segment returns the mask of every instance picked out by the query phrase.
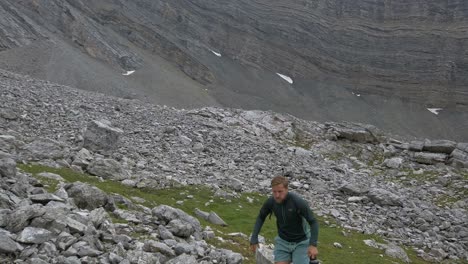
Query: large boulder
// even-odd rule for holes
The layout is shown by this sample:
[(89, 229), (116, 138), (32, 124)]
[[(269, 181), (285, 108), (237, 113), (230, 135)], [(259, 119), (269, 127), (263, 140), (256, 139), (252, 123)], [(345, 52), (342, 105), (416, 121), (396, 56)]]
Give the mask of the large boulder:
[(52, 237), (52, 232), (49, 231), (45, 229), (39, 228), (30, 227), (26, 227), (18, 236), (17, 241), (22, 243), (33, 244), (41, 244), (51, 239)]
[(467, 152), (468, 152), (468, 143), (458, 143), (456, 148), (462, 151)]
[(468, 168), (468, 143), (459, 143), (456, 148), (450, 155), (450, 159), (449, 161), (453, 166), (461, 168)]
[(16, 209), (6, 216), (6, 229), (12, 232), (18, 232), (25, 228), (29, 223), (30, 219), (44, 215), (46, 211), (45, 210), (42, 205), (35, 204), (30, 206), (29, 205), (20, 207)]
[(3, 151), (7, 153), (16, 153), (16, 151), (19, 146), (19, 145), (15, 137), (10, 135), (0, 135), (0, 151)]
[(186, 221), (179, 219), (176, 219), (172, 220), (168, 223), (167, 228), (170, 232), (176, 236), (186, 238), (190, 237), (195, 231), (195, 229), (192, 225), (192, 224)]
[(94, 120), (88, 123), (87, 128), (84, 134), (84, 142), (83, 147), (89, 150), (103, 154), (108, 155), (112, 153), (118, 146), (119, 139), (123, 131), (117, 128), (111, 126), (110, 122), (106, 120), (102, 120), (98, 121)]
[(79, 208), (84, 209), (93, 210), (93, 209), (105, 206), (108, 202), (108, 197), (106, 193), (94, 186), (84, 183), (78, 182), (65, 185), (65, 189), (70, 197), (74, 200), (75, 203)]
[(416, 162), (423, 164), (433, 165), (439, 163), (444, 163), (448, 160), (448, 155), (446, 154), (440, 153), (420, 152), (416, 152), (412, 155), (411, 159)]
[(9, 158), (0, 158), (0, 177), (13, 178), (16, 176), (16, 163), (13, 159)]
[(18, 252), (20, 250), (20, 246), (11, 238), (9, 232), (6, 231), (2, 229), (0, 229), (0, 254), (5, 253), (7, 254), (14, 253)]
[(104, 179), (123, 180), (130, 178), (130, 174), (118, 161), (111, 159), (98, 159), (89, 164), (88, 171), (90, 174), (104, 178)]
[(146, 252), (150, 252), (154, 253), (159, 252), (167, 256), (173, 257), (176, 255), (174, 251), (167, 245), (163, 243), (152, 240), (148, 240), (144, 242), (143, 250)]
[(399, 259), (406, 263), (410, 263), (411, 262), (408, 256), (404, 250), (400, 247), (392, 243), (391, 243), (386, 246), (385, 253), (386, 255), (391, 257), (394, 258)]
[(93, 157), (89, 150), (85, 149), (87, 148), (82, 148), (73, 158), (72, 165), (75, 165), (80, 167), (85, 170), (93, 159)]
[(21, 203), (21, 198), (20, 198), (10, 191), (0, 189), (0, 209), (14, 209), (17, 205), (17, 204)]
[(254, 133), (258, 135), (262, 135), (263, 131), (262, 130), (269, 132), (269, 133), (277, 136), (281, 136), (287, 139), (294, 139), (295, 135), (293, 123), (288, 119), (291, 119), (286, 116), (281, 114), (262, 111), (256, 110), (250, 110), (248, 111), (244, 111), (240, 114), (240, 118), (246, 121), (252, 125), (252, 126), (247, 125), (246, 128), (252, 129)]
[(208, 218), (207, 220), (211, 223), (216, 225), (227, 226), (227, 224), (222, 218), (218, 216), (215, 212), (211, 211), (209, 214)]
[(368, 192), (369, 190), (367, 186), (355, 184), (356, 183), (346, 183), (337, 189), (341, 192), (347, 195), (354, 196), (359, 196)]
[(420, 152), (423, 150), (424, 146), (424, 142), (422, 141), (411, 141), (409, 144), (409, 150), (413, 151)]
[(274, 262), (273, 250), (263, 246), (261, 246), (257, 248), (255, 256), (257, 264), (273, 264)]
[(367, 197), (374, 203), (383, 206), (402, 206), (402, 201), (401, 197), (387, 190), (378, 188), (374, 188), (368, 191)]
[(197, 264), (198, 262), (194, 256), (190, 255), (188, 255), (184, 253), (185, 254), (182, 254), (177, 257), (170, 260), (165, 263), (167, 264)]
[(427, 140), (424, 142), (423, 151), (424, 151), (436, 153), (442, 153), (449, 154), (456, 148), (457, 144), (456, 142), (448, 140), (435, 140), (429, 141), (431, 140)]
[(160, 220), (164, 221), (164, 222), (168, 223), (173, 220), (178, 219), (182, 220), (182, 221), (190, 223), (195, 229), (196, 231), (201, 232), (201, 225), (199, 221), (195, 218), (194, 217), (189, 215), (183, 211), (179, 209), (175, 208), (165, 205), (159, 205), (161, 206), (154, 207), (152, 210), (152, 214)]
[(60, 159), (65, 157), (68, 152), (68, 148), (62, 143), (51, 139), (45, 138), (39, 138), (30, 143), (25, 145), (20, 148), (19, 153), (20, 159), (25, 160), (29, 160), (36, 161), (48, 159)]
[(375, 127), (371, 125), (356, 123), (350, 123), (346, 122), (338, 123), (330, 123), (325, 124), (328, 130), (336, 134), (338, 138), (347, 139), (351, 141), (362, 143), (377, 143), (383, 141), (383, 134)]

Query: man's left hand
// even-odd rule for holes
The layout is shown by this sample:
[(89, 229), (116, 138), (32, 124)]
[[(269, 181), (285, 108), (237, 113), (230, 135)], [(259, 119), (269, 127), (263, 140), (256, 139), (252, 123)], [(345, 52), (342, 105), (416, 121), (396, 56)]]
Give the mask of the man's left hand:
[(308, 249), (307, 253), (310, 259), (316, 259), (317, 255), (318, 255), (318, 251), (317, 247), (311, 245), (311, 246), (308, 247)]

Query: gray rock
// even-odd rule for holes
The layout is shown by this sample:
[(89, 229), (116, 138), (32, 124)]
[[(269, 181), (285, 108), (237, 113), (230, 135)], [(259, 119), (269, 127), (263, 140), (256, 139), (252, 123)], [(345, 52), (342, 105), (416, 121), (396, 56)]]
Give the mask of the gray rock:
[[(18, 144), (15, 136), (9, 135), (0, 135), (0, 151), (2, 151), (6, 153), (15, 153), (18, 147)], [(2, 155), (0, 155), (0, 158), (2, 158)]]
[(450, 154), (450, 158), (449, 162), (455, 167), (462, 168), (468, 168), (468, 152), (466, 152), (457, 148)]
[[(11, 211), (10, 209), (1, 209), (0, 207), (0, 227), (4, 228), (7, 224), (7, 219), (8, 215), (12, 212)], [(0, 201), (1, 203), (1, 199)]]
[(165, 255), (170, 257), (174, 257), (176, 255), (174, 251), (169, 247), (166, 244), (158, 242), (151, 240), (149, 240), (145, 242), (143, 249), (145, 252), (149, 252), (154, 253), (159, 252)]
[(162, 237), (160, 238), (164, 240), (171, 239), (175, 239), (174, 235), (163, 225), (159, 225), (158, 229), (160, 237)]
[(90, 220), (96, 228), (99, 228), (101, 224), (105, 221), (109, 221), (110, 218), (108, 214), (104, 208), (100, 207), (100, 208), (95, 209), (90, 212), (89, 217)]
[(241, 180), (234, 178), (233, 178), (228, 181), (228, 185), (231, 189), (235, 191), (240, 192), (243, 190), (243, 186), (244, 184)]
[[(13, 209), (21, 202), (21, 198), (18, 197), (14, 194), (12, 192), (0, 189), (0, 209)], [(4, 214), (3, 212), (2, 215)]]
[(201, 218), (205, 220), (208, 220), (208, 218), (210, 214), (210, 213), (203, 211), (197, 208), (196, 207), (194, 212), (196, 216)]
[(220, 250), (226, 257), (226, 263), (229, 264), (238, 264), (242, 263), (243, 258), (241, 254), (233, 252), (233, 251), (225, 249), (220, 249)]
[(106, 205), (108, 201), (108, 196), (102, 191), (96, 187), (85, 183), (76, 182), (69, 184), (65, 185), (65, 189), (70, 197), (74, 199), (74, 202), (79, 208), (84, 209), (92, 210), (96, 208), (102, 207)]
[(75, 165), (80, 167), (85, 170), (93, 159), (93, 157), (89, 150), (85, 149), (87, 148), (82, 148), (74, 157), (72, 163), (72, 165)]
[(195, 218), (189, 215), (183, 211), (166, 205), (161, 205), (152, 209), (152, 213), (154, 217), (155, 216), (159, 219), (167, 223), (175, 219), (179, 219), (186, 222), (190, 223), (195, 230), (195, 231), (200, 232), (201, 230), (201, 225), (199, 221)]
[(30, 227), (26, 227), (19, 235), (16, 240), (19, 242), (23, 243), (32, 244), (40, 244), (50, 240), (52, 237), (52, 232), (49, 231), (45, 229), (39, 228)]
[(190, 145), (192, 142), (192, 140), (186, 136), (185, 135), (181, 135), (180, 137), (179, 135), (179, 138), (182, 144), (186, 145)]
[(48, 193), (44, 193), (42, 194), (30, 195), (28, 198), (34, 203), (40, 203), (45, 205), (46, 204), (51, 201), (64, 202), (65, 202), (63, 199), (53, 194)]
[(117, 216), (118, 218), (123, 219), (129, 222), (136, 223), (140, 223), (142, 222), (138, 216), (137, 217), (137, 212), (133, 211), (121, 210), (122, 209), (117, 209), (113, 211), (113, 214)]
[(344, 248), (343, 247), (340, 243), (336, 242), (335, 242), (333, 244), (334, 247), (342, 249), (340, 248)]
[(131, 187), (135, 187), (137, 184), (138, 183), (134, 180), (126, 179), (121, 182), (121, 183), (126, 186)]
[[(374, 126), (354, 123), (340, 123), (338, 124), (333, 124), (333, 128), (335, 133), (337, 133), (337, 137), (347, 139), (354, 142), (367, 143), (377, 143), (381, 140), (380, 135), (381, 134)], [(326, 124), (331, 124), (330, 122)]]
[(176, 236), (184, 238), (190, 237), (196, 230), (195, 229), (192, 225), (191, 223), (184, 221), (180, 219), (174, 219), (169, 222), (167, 226), (168, 230)]
[(41, 206), (43, 205), (36, 204), (29, 206), (29, 205), (18, 208), (6, 216), (6, 222), (7, 224), (5, 228), (10, 231), (15, 233), (20, 231), (24, 229), (28, 224), (31, 219), (41, 216), (45, 214), (45, 209)]
[(438, 163), (445, 163), (447, 160), (448, 156), (447, 154), (437, 153), (419, 152), (413, 153), (412, 160), (419, 163), (432, 165)]
[(37, 176), (45, 178), (54, 180), (62, 182), (66, 181), (59, 175), (54, 173), (44, 172), (40, 172), (42, 173), (38, 173)]
[(457, 144), (457, 149), (459, 149), (460, 150), (468, 153), (468, 143), (461, 143), (461, 142)]
[(387, 159), (383, 162), (386, 167), (396, 169), (400, 168), (403, 162), (403, 159), (400, 157), (395, 157), (393, 158)]
[(40, 258), (30, 258), (27, 263), (30, 264), (49, 264), (51, 263)]
[(410, 259), (409, 258), (405, 251), (400, 247), (396, 245), (391, 243), (392, 244), (388, 244), (386, 250), (385, 249), (385, 254), (390, 257), (399, 259), (405, 262), (406, 263), (410, 263)]
[(209, 214), (208, 218), (207, 220), (211, 223), (218, 225), (225, 226), (227, 226), (227, 223), (216, 214), (215, 212), (211, 211)]
[(379, 205), (384, 206), (388, 205), (391, 206), (402, 206), (402, 199), (397, 195), (385, 189), (384, 189), (375, 188), (371, 189), (367, 195), (372, 202)]
[(456, 148), (457, 144), (456, 142), (448, 140), (426, 140), (424, 143), (423, 151), (431, 152), (436, 153), (441, 153), (450, 154)]
[(274, 262), (273, 250), (268, 248), (264, 246), (260, 246), (256, 251), (255, 253), (256, 263), (259, 264), (273, 264)]
[(62, 143), (51, 139), (45, 138), (40, 138), (42, 139), (37, 139), (30, 143), (21, 147), (19, 151), (20, 157), (23, 160), (30, 160), (34, 161), (50, 159), (54, 159), (54, 160), (63, 158), (68, 152), (67, 147)]
[[(161, 262), (161, 257), (154, 253), (145, 252), (140, 250), (128, 250), (126, 253), (126, 257), (130, 262), (132, 264), (136, 263), (141, 264), (160, 264)], [(179, 262), (182, 263), (186, 263), (184, 262)]]
[(441, 261), (441, 260), (446, 258), (448, 255), (443, 249), (439, 248), (434, 248), (428, 253), (431, 255), (435, 257), (437, 259), (435, 260)]
[(63, 186), (64, 185), (60, 185), (60, 186), (56, 192), (54, 194), (59, 197), (65, 200), (67, 200), (69, 198), (68, 194)]
[[(82, 258), (83, 257), (96, 257), (104, 253), (100, 251), (87, 245), (79, 245), (81, 246), (76, 246), (75, 248), (77, 251), (77, 255)], [(73, 248), (76, 244), (72, 246)]]
[(98, 159), (89, 164), (88, 171), (90, 174), (95, 175), (101, 177), (105, 179), (122, 180), (128, 179), (130, 177), (130, 173), (117, 161), (112, 159)]
[(20, 250), (20, 246), (8, 235), (9, 234), (1, 229), (0, 230), (0, 253), (7, 253), (5, 254), (15, 253), (19, 251)]
[(355, 196), (359, 196), (368, 192), (369, 191), (368, 187), (362, 185), (358, 185), (353, 183), (346, 183), (340, 187), (339, 188), (338, 190), (345, 194)]
[(95, 120), (88, 123), (87, 128), (84, 134), (84, 142), (83, 147), (89, 150), (97, 152), (105, 155), (110, 154), (118, 147), (119, 139), (123, 131), (117, 128), (112, 127), (109, 121), (105, 120), (97, 121)]
[(66, 232), (63, 232), (58, 235), (58, 236), (55, 243), (56, 243), (57, 248), (61, 250), (61, 251), (65, 251), (66, 250), (77, 241), (77, 238)]
[(198, 263), (196, 258), (194, 256), (185, 254), (182, 254), (175, 258), (171, 259), (170, 260), (165, 263), (167, 264), (196, 264)]
[(420, 152), (423, 150), (424, 146), (424, 142), (422, 141), (411, 141), (409, 144), (409, 150), (413, 151)]
[(205, 150), (205, 148), (203, 144), (199, 142), (195, 143), (192, 147), (193, 151), (197, 152), (201, 152)]
[(58, 252), (56, 247), (55, 244), (54, 244), (50, 242), (46, 242), (42, 244), (41, 243), (38, 254), (40, 254), (51, 257), (56, 256), (57, 256)]
[(185, 243), (177, 243), (174, 247), (174, 251), (176, 255), (187, 254), (191, 255), (194, 251), (195, 253), (195, 246), (191, 244)]
[(72, 234), (78, 233), (79, 234), (84, 234), (87, 227), (86, 225), (70, 217), (65, 217), (64, 219), (60, 219), (60, 223), (61, 222), (67, 226)]
[(1, 158), (0, 161), (0, 177), (13, 178), (16, 176), (16, 163), (13, 159), (9, 158)]

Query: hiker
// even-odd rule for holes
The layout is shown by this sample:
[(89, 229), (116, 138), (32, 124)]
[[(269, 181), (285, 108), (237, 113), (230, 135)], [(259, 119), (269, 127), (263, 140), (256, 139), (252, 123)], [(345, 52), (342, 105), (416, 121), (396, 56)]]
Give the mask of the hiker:
[(288, 191), (288, 179), (282, 176), (277, 176), (272, 179), (271, 184), (273, 195), (266, 200), (259, 212), (250, 241), (250, 248), (254, 253), (258, 246), (258, 235), (262, 227), (266, 217), (273, 212), (276, 217), (276, 222), (278, 235), (275, 239), (274, 258), (275, 264), (288, 264), (292, 262), (295, 264), (306, 264), (317, 257), (318, 252), (317, 248), (318, 230), (319, 230), (318, 223), (313, 214), (306, 201), (297, 194)]

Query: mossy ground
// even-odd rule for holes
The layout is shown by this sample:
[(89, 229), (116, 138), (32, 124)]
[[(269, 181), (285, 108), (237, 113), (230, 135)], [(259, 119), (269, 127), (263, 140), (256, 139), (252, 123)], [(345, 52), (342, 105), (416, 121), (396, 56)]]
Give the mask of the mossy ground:
[[(212, 239), (208, 242), (217, 246), (230, 249), (241, 254), (247, 258), (243, 263), (255, 263), (254, 256), (249, 250), (249, 241), (244, 237), (234, 237), (228, 234), (238, 232), (249, 235), (253, 227), (259, 209), (267, 196), (256, 193), (242, 193), (239, 198), (226, 199), (215, 197), (212, 190), (202, 186), (185, 186), (177, 188), (158, 190), (151, 190), (130, 188), (117, 182), (100, 180), (96, 177), (75, 172), (69, 169), (62, 168), (58, 169), (35, 165), (21, 164), (17, 166), (24, 171), (31, 173), (41, 181), (49, 191), (54, 191), (57, 187), (57, 181), (38, 177), (36, 173), (45, 172), (52, 172), (60, 175), (68, 182), (82, 181), (93, 185), (108, 193), (116, 193), (130, 199), (134, 196), (140, 197), (147, 200), (142, 204), (151, 208), (160, 204), (164, 204), (178, 208), (194, 216), (194, 208), (206, 211), (214, 211), (227, 223), (227, 227), (216, 227), (200, 219), (203, 226), (210, 225), (217, 235), (224, 240)], [(319, 218), (320, 225), (319, 246), (320, 258), (323, 263), (343, 264), (384, 263), (404, 263), (398, 260), (385, 256), (383, 251), (366, 246), (362, 241), (366, 239), (374, 239), (378, 241), (383, 241), (379, 237), (346, 230), (340, 227), (324, 224), (324, 218)], [(267, 243), (271, 244), (276, 233), (275, 219), (267, 219), (260, 234), (266, 237)], [(413, 263), (428, 263), (416, 257), (412, 250), (406, 249)], [(333, 242), (339, 242), (343, 247), (339, 249), (333, 246)], [(126, 222), (116, 218), (112, 221), (125, 223)], [(178, 204), (177, 201), (184, 201)], [(346, 236), (342, 235), (345, 231)]]

